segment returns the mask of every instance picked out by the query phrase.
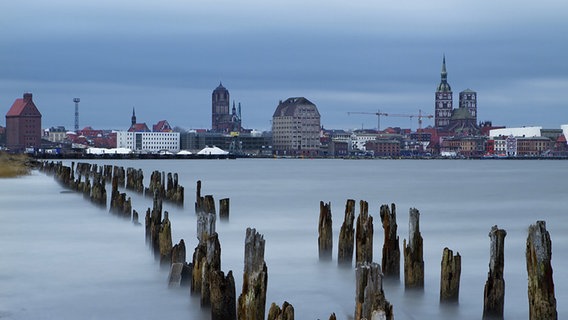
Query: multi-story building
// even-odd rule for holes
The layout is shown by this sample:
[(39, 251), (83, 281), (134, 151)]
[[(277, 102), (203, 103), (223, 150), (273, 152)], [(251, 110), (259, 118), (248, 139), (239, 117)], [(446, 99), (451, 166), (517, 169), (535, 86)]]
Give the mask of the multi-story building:
[(117, 144), (117, 148), (127, 148), (139, 153), (157, 153), (165, 151), (176, 153), (180, 151), (180, 132), (140, 132), (118, 131), (116, 134)]
[(28, 148), (39, 148), (41, 144), (42, 131), (41, 126), (41, 120), (42, 116), (32, 99), (32, 93), (24, 93), (22, 98), (16, 99), (6, 115), (6, 146), (13, 151), (22, 151)]
[(476, 124), (477, 122), (477, 93), (471, 89), (467, 89), (459, 93), (459, 108), (463, 108), (467, 110), (470, 116), (473, 120), (473, 123)]
[(314, 156), (318, 155), (320, 148), (320, 114), (315, 104), (303, 97), (293, 97), (279, 103), (273, 115), (272, 127), (273, 141), (273, 150), (276, 155), (297, 156), (301, 155), (308, 156)]
[(67, 138), (67, 131), (65, 127), (63, 126), (60, 126), (56, 127), (52, 127), (47, 130), (46, 131), (46, 137), (49, 141), (57, 143), (62, 142)]

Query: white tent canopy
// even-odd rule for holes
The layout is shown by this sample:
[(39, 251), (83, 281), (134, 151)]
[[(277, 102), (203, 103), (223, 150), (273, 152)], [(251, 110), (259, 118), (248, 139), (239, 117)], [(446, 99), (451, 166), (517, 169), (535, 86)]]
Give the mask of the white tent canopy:
[(91, 147), (86, 150), (87, 154), (129, 154), (133, 151), (127, 148), (114, 148), (110, 149), (102, 148), (97, 148)]
[(181, 150), (176, 154), (179, 155), (191, 155), (192, 153), (190, 151), (186, 150)]
[(197, 154), (200, 155), (226, 155), (230, 153), (215, 146), (212, 147), (206, 147), (198, 152)]

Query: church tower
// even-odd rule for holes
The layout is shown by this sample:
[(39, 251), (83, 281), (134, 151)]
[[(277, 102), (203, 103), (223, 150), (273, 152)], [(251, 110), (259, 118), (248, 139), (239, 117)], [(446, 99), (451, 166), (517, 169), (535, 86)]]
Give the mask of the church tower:
[(230, 118), (229, 107), (230, 101), (229, 91), (220, 83), (218, 87), (212, 92), (212, 131), (216, 131), (218, 132), (225, 131), (229, 128), (227, 123)]
[(437, 88), (435, 95), (435, 128), (440, 129), (449, 125), (452, 114), (453, 107), (452, 102), (453, 101), (451, 88), (447, 81), (447, 74), (446, 67), (445, 56), (444, 54), (441, 75), (441, 81)]

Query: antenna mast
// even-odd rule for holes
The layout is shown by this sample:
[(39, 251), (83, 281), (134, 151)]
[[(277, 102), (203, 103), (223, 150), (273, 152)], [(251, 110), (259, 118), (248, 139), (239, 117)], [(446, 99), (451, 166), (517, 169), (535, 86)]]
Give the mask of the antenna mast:
[(80, 98), (74, 98), (73, 101), (75, 104), (75, 121), (74, 126), (75, 132), (78, 132), (79, 130), (79, 106)]

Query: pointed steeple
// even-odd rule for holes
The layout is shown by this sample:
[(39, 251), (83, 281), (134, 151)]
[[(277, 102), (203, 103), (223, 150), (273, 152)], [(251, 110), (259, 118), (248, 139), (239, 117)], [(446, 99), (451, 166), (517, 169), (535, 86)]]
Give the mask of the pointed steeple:
[(449, 84), (447, 82), (447, 75), (446, 66), (445, 53), (443, 56), (443, 60), (441, 74), (441, 81), (437, 89), (438, 92), (451, 92), (451, 88)]
[(133, 106), (133, 110), (131, 120), (131, 124), (134, 125), (137, 123), (136, 118), (135, 112), (135, 108)]

